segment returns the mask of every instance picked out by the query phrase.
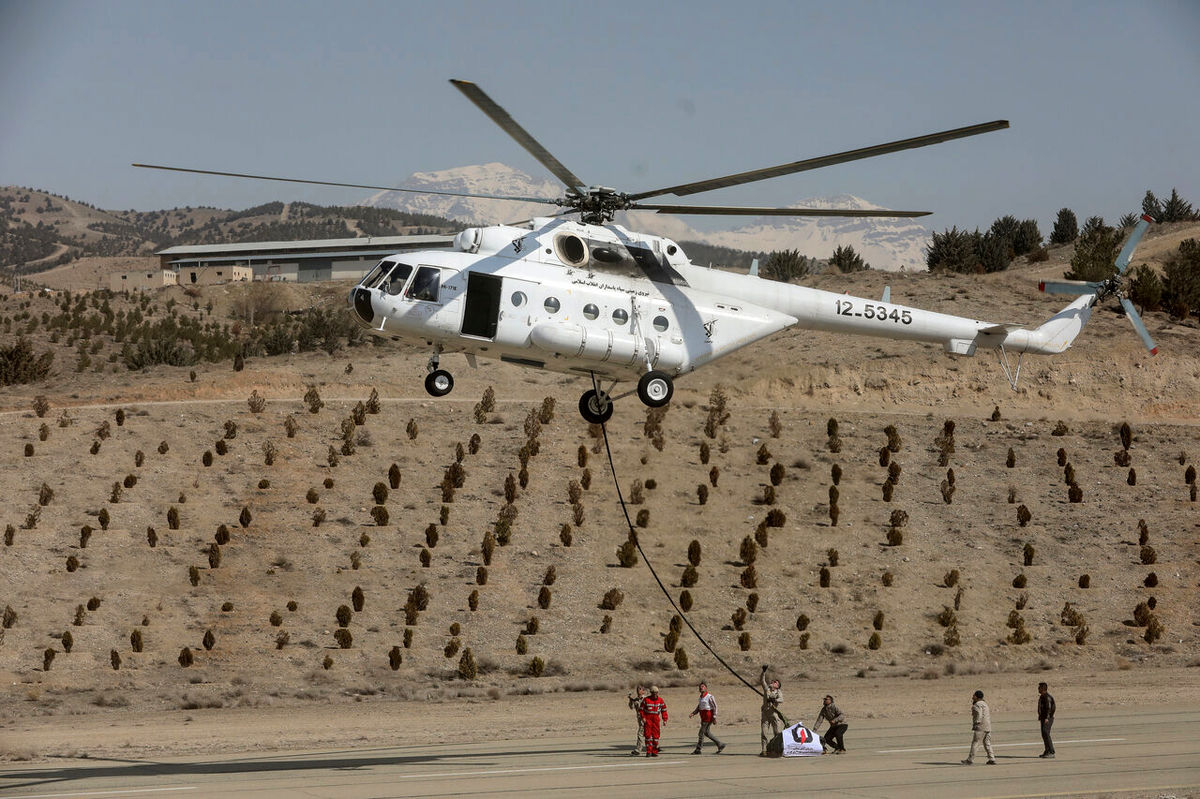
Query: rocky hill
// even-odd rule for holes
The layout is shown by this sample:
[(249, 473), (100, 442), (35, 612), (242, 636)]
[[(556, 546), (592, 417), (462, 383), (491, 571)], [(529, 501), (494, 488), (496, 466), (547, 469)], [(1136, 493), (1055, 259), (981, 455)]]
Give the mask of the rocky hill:
[[(0, 606), (11, 608), (0, 649), (0, 671), (14, 712), (86, 712), (112, 703), (147, 708), (350, 701), (357, 695), (473, 695), (613, 685), (640, 676), (670, 685), (719, 668), (689, 631), (673, 636), (675, 613), (643, 561), (624, 568), (617, 550), (630, 538), (600, 438), (574, 412), (580, 380), (488, 362), (471, 371), (452, 355), (442, 360), (459, 378), (454, 395), (433, 401), (421, 389), (426, 351), (392, 343), (250, 359), (240, 372), (226, 360), (132, 371), (119, 362), (120, 343), (86, 319), (133, 310), (126, 299), (86, 297), (79, 330), (53, 328), (62, 297), (3, 296), (4, 327), (59, 353), (46, 382), (0, 389), (0, 451), (6, 544), (0, 551)], [(633, 399), (622, 400), (608, 429), (617, 477), (643, 550), (675, 601), (720, 655), (741, 671), (776, 662), (789, 680), (861, 676), (915, 678), (984, 671), (1038, 669), (1143, 669), (1200, 664), (1195, 590), (1200, 581), (1200, 529), (1188, 469), (1200, 459), (1195, 411), (1200, 374), (1196, 323), (1146, 315), (1161, 354), (1149, 358), (1123, 318), (1104, 307), (1065, 356), (1027, 360), (1015, 393), (989, 358), (954, 358), (931, 346), (788, 330), (679, 382), (675, 400), (656, 424)], [(814, 286), (876, 297), (888, 281), (896, 301), (990, 320), (1037, 323), (1065, 303), (1036, 293), (1038, 278), (1061, 275), (1070, 251), (1057, 248), (1049, 261), (986, 276), (857, 274), (813, 278)], [(146, 319), (184, 318), (233, 326), (237, 300), (224, 286), (189, 295), (176, 288), (140, 311)], [(345, 287), (291, 287), (284, 307), (337, 306)], [(1139, 254), (1152, 260), (1195, 227), (1155, 231)], [(455, 676), (467, 648), (478, 666), (473, 681)], [(476, 410), (491, 387), (496, 406)]]
[(18, 187), (0, 187), (0, 270), (28, 275), (87, 257), (131, 257), (152, 255), (155, 251), (172, 245), (339, 238), (450, 232), (460, 227), (447, 219), (420, 214), (368, 208), (323, 207), (305, 203), (274, 202), (239, 211), (210, 208), (180, 208), (157, 211), (109, 211), (46, 192)]

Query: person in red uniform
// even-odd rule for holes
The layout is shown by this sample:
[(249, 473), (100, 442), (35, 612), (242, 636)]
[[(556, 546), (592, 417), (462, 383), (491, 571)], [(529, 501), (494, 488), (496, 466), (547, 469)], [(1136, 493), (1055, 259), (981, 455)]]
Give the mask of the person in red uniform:
[(666, 703), (660, 696), (658, 686), (651, 686), (649, 695), (641, 701), (641, 713), (644, 723), (647, 757), (657, 757), (659, 753), (659, 739), (661, 731), (661, 724), (668, 722), (668, 715)]

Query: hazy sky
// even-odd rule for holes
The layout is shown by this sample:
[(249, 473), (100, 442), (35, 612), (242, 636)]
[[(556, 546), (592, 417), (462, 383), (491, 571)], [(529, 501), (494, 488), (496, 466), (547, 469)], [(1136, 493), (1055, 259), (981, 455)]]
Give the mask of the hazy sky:
[(348, 204), (370, 193), (156, 173), (128, 166), (137, 161), (340, 181), (395, 184), (413, 172), (500, 160), (542, 179), (548, 173), (447, 83), (449, 77), (475, 80), (581, 179), (633, 192), (791, 161), (995, 119), (1011, 120), (1010, 130), (690, 198), (698, 203), (785, 205), (813, 196), (850, 193), (891, 208), (933, 210), (928, 227), (984, 227), (1003, 213), (1036, 218), (1047, 235), (1060, 206), (1111, 219), (1138, 208), (1147, 187), (1164, 196), (1174, 187), (1200, 206), (1200, 1), (1154, 2), (652, 2), (231, 2), (0, 0), (0, 183), (32, 186), (115, 209), (208, 205), (238, 208), (276, 199)]

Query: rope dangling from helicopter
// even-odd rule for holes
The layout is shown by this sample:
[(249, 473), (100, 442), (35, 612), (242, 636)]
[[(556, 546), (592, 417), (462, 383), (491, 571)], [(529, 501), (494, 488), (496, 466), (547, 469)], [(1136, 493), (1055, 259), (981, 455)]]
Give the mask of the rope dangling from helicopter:
[[(746, 679), (726, 661), (717, 652), (700, 633), (676, 602), (658, 574), (642, 547), (634, 525), (630, 517), (625, 499), (621, 490), (607, 433), (607, 427), (605, 422), (600, 423), (610, 471), (619, 502), (629, 531), (630, 537), (644, 562), (658, 586), (676, 613), (696, 638), (727, 671), (757, 695), (762, 696), (761, 690)], [(599, 386), (593, 371), (591, 375), (593, 387), (599, 397)]]

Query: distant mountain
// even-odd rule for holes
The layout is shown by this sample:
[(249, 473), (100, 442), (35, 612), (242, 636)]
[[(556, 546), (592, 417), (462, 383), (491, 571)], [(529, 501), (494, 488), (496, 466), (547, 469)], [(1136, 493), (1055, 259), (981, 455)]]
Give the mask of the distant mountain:
[[(713, 232), (699, 232), (677, 217), (646, 212), (620, 213), (615, 221), (632, 229), (668, 236), (678, 241), (695, 241), (749, 252), (795, 249), (812, 258), (828, 259), (838, 245), (852, 246), (875, 270), (925, 271), (925, 251), (931, 232), (922, 225), (906, 219), (792, 219), (776, 217), (751, 218), (739, 227)], [(416, 173), (398, 185), (405, 188), (499, 195), (512, 195), (554, 198), (561, 195), (563, 188), (553, 181), (541, 181), (499, 162), (431, 172)], [(440, 216), (476, 224), (511, 222), (555, 213), (556, 206), (390, 192), (381, 192), (363, 201), (363, 205)], [(873, 209), (882, 207), (851, 195), (807, 199), (796, 203), (794, 207)]]

